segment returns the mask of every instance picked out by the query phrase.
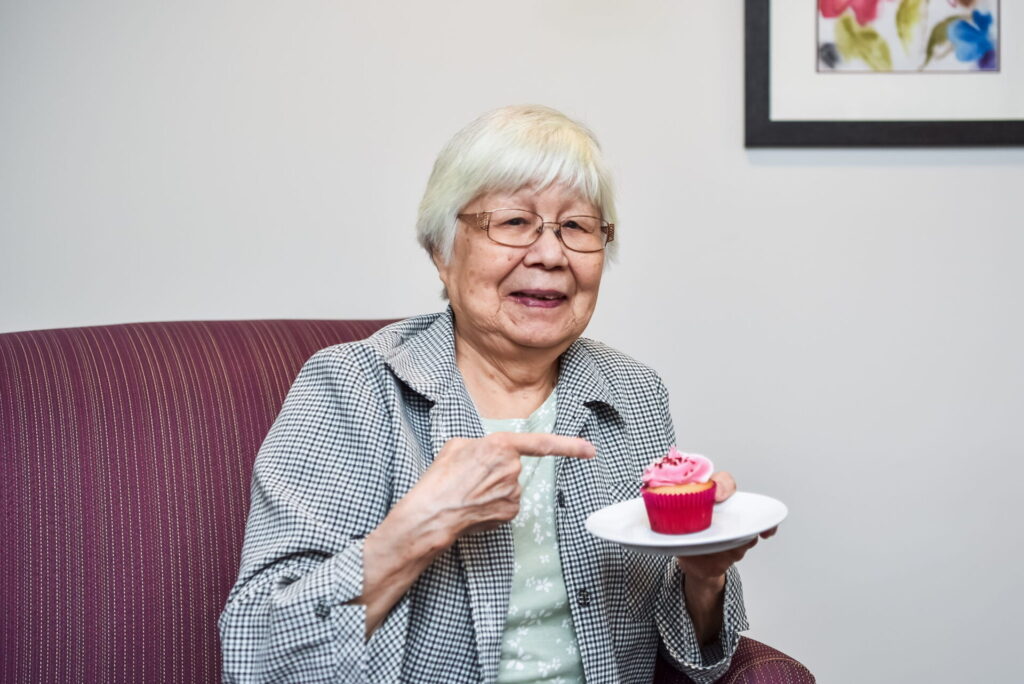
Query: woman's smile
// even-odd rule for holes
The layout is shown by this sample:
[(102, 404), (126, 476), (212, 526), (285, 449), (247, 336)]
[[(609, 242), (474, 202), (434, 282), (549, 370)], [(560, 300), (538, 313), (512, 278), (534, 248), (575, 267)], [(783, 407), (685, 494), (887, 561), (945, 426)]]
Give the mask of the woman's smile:
[(567, 298), (565, 294), (557, 290), (545, 289), (525, 289), (510, 293), (509, 297), (517, 303), (529, 308), (555, 308), (567, 303)]

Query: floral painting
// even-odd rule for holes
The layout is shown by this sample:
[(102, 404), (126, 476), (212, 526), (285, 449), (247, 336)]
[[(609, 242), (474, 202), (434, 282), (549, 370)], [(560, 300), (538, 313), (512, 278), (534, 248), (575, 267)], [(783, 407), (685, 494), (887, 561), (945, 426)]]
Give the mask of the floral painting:
[(937, 73), (995, 71), (999, 69), (999, 0), (818, 0), (818, 71), (826, 73), (847, 72), (932, 72)]

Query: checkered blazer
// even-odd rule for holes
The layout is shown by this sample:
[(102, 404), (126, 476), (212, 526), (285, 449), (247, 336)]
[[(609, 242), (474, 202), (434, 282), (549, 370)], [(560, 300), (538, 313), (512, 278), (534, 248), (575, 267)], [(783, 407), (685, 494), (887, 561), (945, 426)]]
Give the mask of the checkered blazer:
[[(363, 341), (338, 345), (318, 352), (304, 365), (256, 459), (240, 575), (220, 619), (225, 680), (233, 682), (491, 682), (496, 678), (513, 568), (513, 541), (509, 526), (462, 537), (426, 569), (367, 642), (364, 637), (364, 607), (347, 604), (362, 592), (362, 540), (415, 483), (445, 443), (453, 437), (483, 437), (482, 425), (454, 361), (453, 314), (449, 311), (396, 322)], [(679, 570), (673, 559), (632, 553), (585, 532), (587, 515), (609, 504), (636, 497), (643, 467), (675, 442), (666, 389), (654, 371), (596, 341), (580, 338), (565, 353), (560, 362), (555, 433), (582, 437), (597, 445), (596, 459), (559, 459), (556, 474), (558, 546), (587, 682), (650, 682), (658, 648), (696, 682), (710, 682), (725, 672), (746, 622), (738, 573), (730, 569), (726, 583), (724, 626), (718, 642), (701, 650), (685, 607)]]

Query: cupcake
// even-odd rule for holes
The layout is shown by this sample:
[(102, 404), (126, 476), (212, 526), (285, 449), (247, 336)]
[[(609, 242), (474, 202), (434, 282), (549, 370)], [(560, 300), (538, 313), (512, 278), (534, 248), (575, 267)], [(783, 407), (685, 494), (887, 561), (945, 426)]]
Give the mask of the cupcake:
[(711, 461), (702, 455), (681, 453), (672, 445), (666, 455), (656, 460), (647, 467), (643, 473), (641, 493), (645, 504), (651, 528), (655, 532), (667, 534), (680, 534), (698, 532), (710, 526), (715, 497), (716, 483), (709, 479), (714, 469)]

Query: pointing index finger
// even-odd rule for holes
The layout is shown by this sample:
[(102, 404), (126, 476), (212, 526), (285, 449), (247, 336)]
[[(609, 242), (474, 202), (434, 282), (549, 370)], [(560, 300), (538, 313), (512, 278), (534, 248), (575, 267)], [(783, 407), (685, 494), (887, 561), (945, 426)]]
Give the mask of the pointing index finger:
[(580, 438), (542, 433), (504, 433), (500, 436), (506, 444), (521, 455), (533, 456), (557, 455), (566, 457), (588, 459), (596, 456), (596, 449), (593, 444), (586, 440)]

